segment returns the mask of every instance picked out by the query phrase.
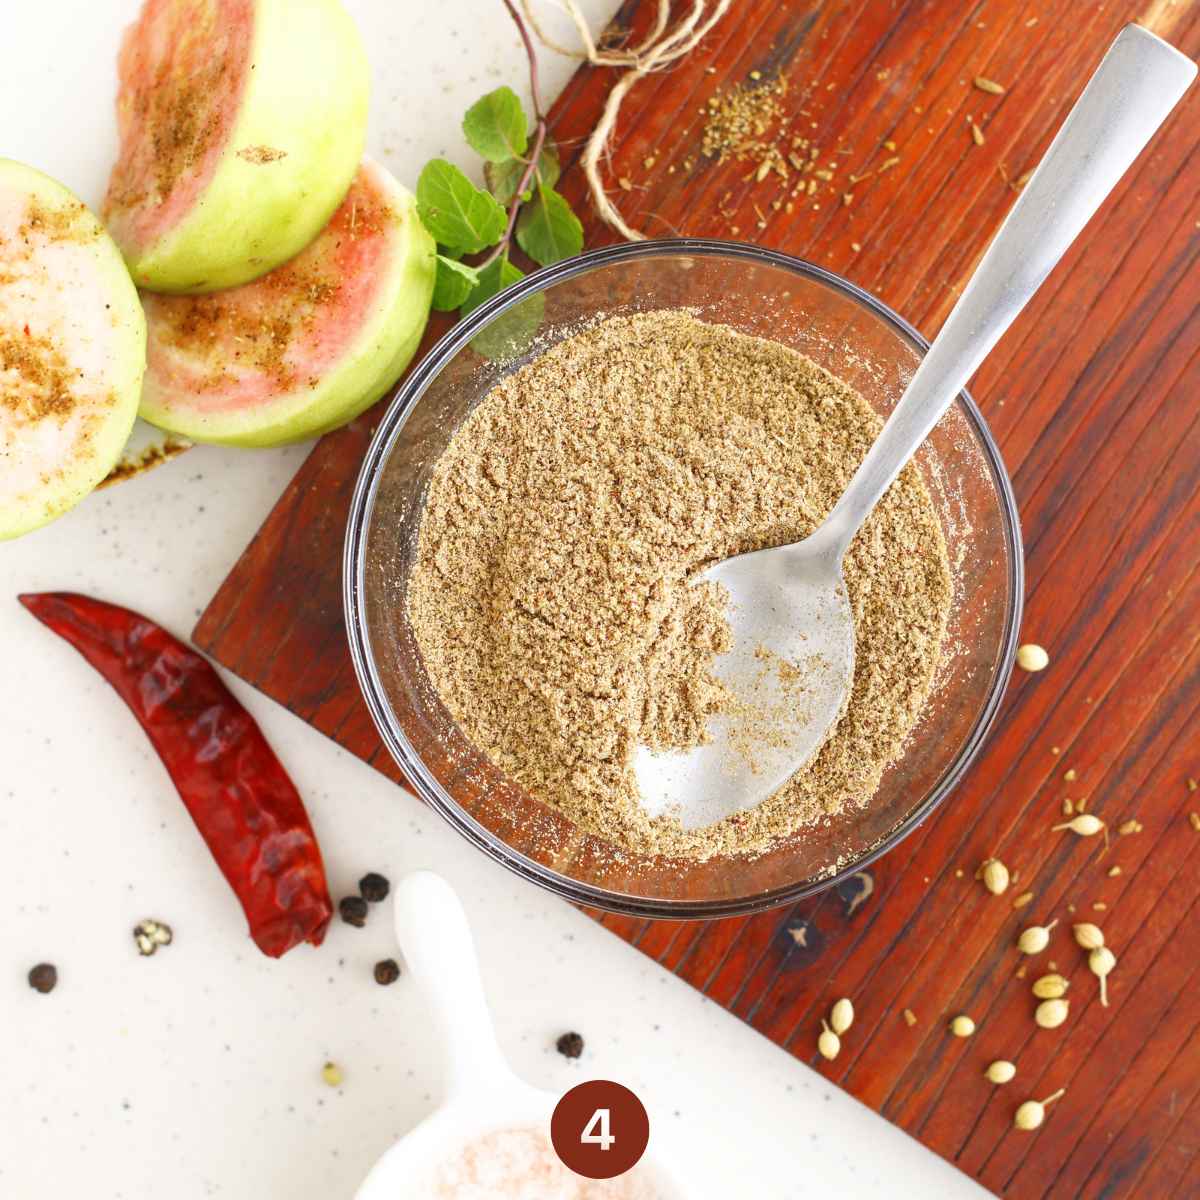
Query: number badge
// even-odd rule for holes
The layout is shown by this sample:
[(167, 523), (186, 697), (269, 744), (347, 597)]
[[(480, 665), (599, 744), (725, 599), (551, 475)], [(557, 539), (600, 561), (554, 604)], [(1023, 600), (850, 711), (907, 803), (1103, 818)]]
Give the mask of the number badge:
[(607, 1080), (592, 1080), (578, 1085), (565, 1093), (556, 1106), (551, 1121), (551, 1139), (557, 1155), (567, 1167), (578, 1174), (593, 1179), (610, 1179), (625, 1173), (641, 1159), (649, 1141), (649, 1120), (644, 1105), (633, 1092), (621, 1084)]

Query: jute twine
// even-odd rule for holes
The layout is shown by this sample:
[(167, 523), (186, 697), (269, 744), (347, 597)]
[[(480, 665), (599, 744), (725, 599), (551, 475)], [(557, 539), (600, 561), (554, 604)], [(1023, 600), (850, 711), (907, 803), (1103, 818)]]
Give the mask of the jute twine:
[(636, 46), (617, 49), (603, 49), (598, 47), (575, 0), (558, 0), (579, 34), (583, 49), (562, 46), (547, 34), (532, 10), (531, 0), (522, 0), (525, 16), (540, 41), (550, 49), (596, 66), (624, 68), (624, 73), (610, 92), (599, 120), (587, 142), (581, 160), (593, 202), (601, 218), (629, 241), (646, 240), (646, 235), (630, 226), (611, 201), (600, 176), (599, 165), (607, 151), (623, 101), (634, 86), (648, 74), (666, 68), (692, 51), (730, 9), (734, 0), (692, 0), (690, 11), (670, 28), (671, 0), (659, 0), (653, 25), (647, 37)]

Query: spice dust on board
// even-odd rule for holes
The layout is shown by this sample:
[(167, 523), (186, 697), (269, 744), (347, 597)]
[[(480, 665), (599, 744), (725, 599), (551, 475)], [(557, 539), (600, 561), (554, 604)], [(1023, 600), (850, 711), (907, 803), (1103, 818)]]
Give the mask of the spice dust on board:
[(930, 690), (952, 601), (950, 565), (939, 521), (918, 469), (907, 465), (860, 530), (845, 559), (844, 574), (855, 621), (856, 663), (849, 703), (834, 732), (811, 762), (762, 805), (703, 828), (685, 830), (672, 814), (650, 817), (641, 803), (631, 763), (636, 746), (684, 750), (705, 741), (708, 720), (726, 701), (712, 664), (730, 640), (724, 597), (715, 585), (688, 582), (716, 559), (803, 539), (824, 520), (879, 431), (881, 420), (854, 389), (790, 347), (700, 320), (685, 310), (609, 317), (559, 343), (497, 384), (458, 429), (432, 472), (407, 599), (407, 614), (431, 682), (466, 736), (510, 778), (596, 836), (629, 851), (703, 860), (718, 854), (758, 853), (804, 826), (867, 803), (915, 723)]

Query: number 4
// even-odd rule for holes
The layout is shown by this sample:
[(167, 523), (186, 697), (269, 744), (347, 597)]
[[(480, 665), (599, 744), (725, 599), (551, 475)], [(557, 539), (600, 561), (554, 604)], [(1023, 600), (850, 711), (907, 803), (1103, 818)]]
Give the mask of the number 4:
[(595, 1111), (582, 1131), (580, 1138), (581, 1143), (599, 1145), (601, 1149), (606, 1151), (612, 1146), (616, 1139), (610, 1132), (610, 1110), (606, 1108), (600, 1108)]

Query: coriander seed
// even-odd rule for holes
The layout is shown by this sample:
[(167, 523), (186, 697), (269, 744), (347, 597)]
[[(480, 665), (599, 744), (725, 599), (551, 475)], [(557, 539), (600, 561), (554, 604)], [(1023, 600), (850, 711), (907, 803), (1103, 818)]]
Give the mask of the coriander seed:
[(969, 1017), (965, 1015), (958, 1015), (950, 1023), (949, 1028), (951, 1033), (956, 1037), (965, 1038), (972, 1036), (976, 1030), (975, 1022)]
[(1065, 1094), (1065, 1089), (1060, 1089), (1042, 1101), (1029, 1100), (1019, 1106), (1014, 1116), (1014, 1124), (1016, 1128), (1025, 1131), (1031, 1131), (1041, 1126), (1045, 1119), (1045, 1108)]
[(991, 1082), (998, 1085), (1008, 1083), (1015, 1077), (1016, 1069), (1014, 1064), (1005, 1060), (996, 1060), (989, 1065), (985, 1072), (985, 1077)]
[(822, 1031), (818, 1038), (818, 1051), (826, 1059), (831, 1061), (837, 1057), (841, 1047), (840, 1039), (824, 1020), (822, 1020)]
[(1092, 836), (1104, 830), (1104, 822), (1092, 814), (1082, 813), (1071, 820), (1052, 827), (1052, 831), (1059, 831), (1067, 829), (1080, 836)]
[(844, 1034), (852, 1025), (854, 1018), (854, 1011), (852, 1003), (848, 998), (841, 998), (833, 1005), (830, 1015), (830, 1025), (834, 1033), (838, 1035)]
[(1108, 1007), (1106, 980), (1108, 975), (1116, 965), (1116, 957), (1108, 947), (1103, 945), (1096, 947), (1090, 951), (1088, 959), (1089, 970), (1099, 978), (1100, 984), (1101, 1002), (1103, 1007)]
[(1058, 999), (1064, 996), (1069, 986), (1069, 981), (1060, 974), (1056, 973), (1050, 973), (1040, 977), (1032, 986), (1033, 995), (1041, 1000)]
[(1067, 1019), (1069, 1008), (1069, 1000), (1062, 998), (1055, 998), (1042, 1001), (1035, 1010), (1035, 1021), (1039, 1027), (1047, 1029), (1057, 1028)]
[(1018, 648), (1016, 657), (1017, 665), (1022, 669), (1028, 672), (1038, 672), (1046, 668), (1049, 662), (1048, 653), (1038, 644), (1025, 644)]
[(1046, 926), (1033, 925), (1026, 928), (1020, 935), (1017, 941), (1017, 947), (1023, 953), (1029, 955), (1038, 954), (1045, 950), (1049, 943), (1050, 937), (1050, 932), (1058, 922), (1056, 918)]
[(992, 895), (1000, 895), (1008, 888), (1010, 880), (1009, 870), (1000, 860), (992, 858), (985, 861), (981, 870), (981, 877), (985, 887)]

